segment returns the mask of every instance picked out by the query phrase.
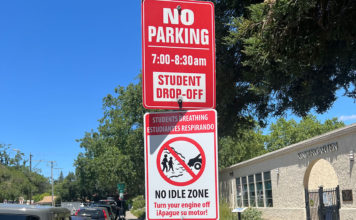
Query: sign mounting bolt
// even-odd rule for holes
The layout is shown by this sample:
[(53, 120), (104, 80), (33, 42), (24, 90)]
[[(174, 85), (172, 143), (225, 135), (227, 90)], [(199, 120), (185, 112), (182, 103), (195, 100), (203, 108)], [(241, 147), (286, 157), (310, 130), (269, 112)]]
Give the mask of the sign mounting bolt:
[(178, 5), (176, 9), (178, 10), (179, 15), (181, 15), (181, 11), (182, 9), (180, 5)]
[(179, 96), (178, 100), (178, 104), (181, 111), (182, 108), (183, 102), (182, 96)]

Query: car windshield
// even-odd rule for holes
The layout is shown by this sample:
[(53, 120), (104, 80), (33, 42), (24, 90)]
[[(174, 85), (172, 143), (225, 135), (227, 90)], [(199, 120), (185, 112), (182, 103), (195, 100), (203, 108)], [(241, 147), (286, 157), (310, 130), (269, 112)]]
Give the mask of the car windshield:
[(39, 220), (39, 217), (35, 216), (23, 215), (5, 214), (2, 214), (1, 212), (0, 216), (0, 220), (10, 220), (8, 219), (15, 220)]

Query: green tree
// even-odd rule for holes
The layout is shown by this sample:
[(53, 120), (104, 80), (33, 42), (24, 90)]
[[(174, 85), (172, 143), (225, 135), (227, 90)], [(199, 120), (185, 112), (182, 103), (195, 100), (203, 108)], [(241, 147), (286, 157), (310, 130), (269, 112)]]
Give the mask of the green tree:
[(69, 201), (78, 201), (78, 200), (80, 197), (79, 187), (76, 175), (72, 172), (70, 172), (64, 179), (64, 176), (62, 181), (58, 181), (57, 183), (54, 187), (55, 194), (60, 196), (61, 200), (66, 202)]
[(309, 115), (303, 118), (298, 124), (294, 119), (288, 121), (281, 117), (277, 122), (272, 124), (269, 129), (270, 133), (266, 138), (266, 146), (268, 151), (273, 151), (298, 142), (320, 135), (332, 130), (345, 126), (343, 122), (339, 122), (336, 118), (326, 120), (323, 124), (317, 120), (315, 116)]
[(1, 144), (0, 144), (0, 164), (2, 164), (6, 166), (10, 165), (10, 156), (7, 152), (9, 148), (9, 145)]
[(5, 199), (10, 200), (17, 200), (20, 196), (26, 198), (24, 199), (28, 199), (32, 190), (33, 194), (39, 193), (43, 193), (49, 189), (49, 182), (46, 178), (39, 174), (35, 172), (30, 172), (29, 167), (26, 167), (26, 160), (23, 159), (24, 154), (19, 151), (12, 157), (8, 152), (10, 145), (0, 144), (0, 203)]
[[(51, 185), (49, 179), (38, 173), (32, 171), (30, 179), (32, 192), (33, 195), (40, 194), (42, 194), (46, 192), (49, 192), (51, 188)], [(29, 175), (26, 176), (29, 177)]]
[(58, 182), (63, 182), (64, 180), (63, 172), (61, 170), (59, 177), (58, 178)]
[(283, 118), (278, 119), (276, 123), (272, 123), (269, 128), (269, 134), (263, 136), (261, 129), (257, 126), (253, 129), (247, 128), (238, 130), (234, 136), (227, 136), (219, 138), (219, 168), (227, 167), (263, 154), (272, 151), (282, 148), (325, 133), (344, 126), (344, 122), (339, 122), (336, 118), (325, 120), (324, 124), (317, 120), (315, 116), (309, 115), (303, 118), (298, 124), (294, 119), (288, 121)]
[(126, 183), (128, 193), (135, 195), (144, 193), (144, 161), (143, 122), (143, 116), (146, 111), (142, 105), (142, 94), (141, 83), (136, 84), (131, 84), (126, 87), (119, 87), (115, 89), (115, 95), (108, 94), (103, 101), (104, 117), (100, 120), (100, 124), (96, 132), (86, 133), (84, 137), (80, 141), (81, 147), (85, 149), (84, 153), (79, 154), (75, 163), (79, 182), (81, 187), (80, 191), (82, 197), (87, 197), (92, 198), (96, 196), (102, 197), (110, 195), (114, 195), (117, 191), (117, 183)]
[(299, 1), (283, 0), (258, 1), (246, 0), (216, 0), (216, 24), (217, 76), (217, 109), (219, 113), (219, 134), (224, 136), (236, 130), (240, 124), (248, 124), (249, 118), (256, 117), (262, 126), (269, 115), (281, 116), (288, 110), (299, 116), (305, 116), (314, 108), (318, 114), (324, 112), (330, 108), (336, 99), (335, 93), (339, 89), (344, 89), (346, 95), (354, 99), (356, 98), (355, 88), (356, 76), (355, 72), (356, 44), (356, 25), (353, 21), (356, 17), (356, 11), (353, 1), (343, 0), (303, 0)]
[(260, 155), (266, 152), (265, 149), (265, 137), (257, 126), (255, 129), (251, 129), (239, 130), (236, 132), (235, 136), (226, 136), (219, 139), (219, 168), (227, 167), (234, 164)]
[[(255, 127), (253, 118), (257, 115), (256, 110), (252, 108), (254, 104), (264, 101), (251, 90), (249, 90), (249, 84), (242, 73), (242, 67), (241, 60), (243, 59), (244, 55), (239, 52), (241, 48), (242, 44), (239, 40), (234, 44), (227, 44), (225, 38), (229, 35), (231, 28), (230, 24), (232, 19), (247, 14), (245, 7), (253, 3), (261, 2), (261, 0), (215, 0), (215, 16), (216, 48), (216, 73), (217, 83), (216, 87), (217, 93), (217, 106), (219, 130), (219, 136), (234, 136), (236, 130), (246, 126)], [(261, 115), (260, 118), (263, 119), (268, 115)], [(260, 119), (260, 125), (264, 125), (263, 121)]]

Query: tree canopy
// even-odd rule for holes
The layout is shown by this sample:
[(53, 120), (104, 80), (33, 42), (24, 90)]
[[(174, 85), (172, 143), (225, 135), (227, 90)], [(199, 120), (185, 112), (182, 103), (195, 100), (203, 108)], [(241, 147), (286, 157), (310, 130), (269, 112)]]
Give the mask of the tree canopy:
[(29, 167), (26, 166), (26, 160), (23, 159), (24, 154), (19, 151), (13, 156), (9, 153), (10, 145), (0, 144), (0, 203), (4, 200), (17, 200), (18, 202), (19, 197), (24, 197), (24, 199), (29, 199), (30, 195), (30, 191), (34, 195), (43, 193), (49, 190), (49, 180), (43, 176), (35, 172), (30, 172)]
[(55, 185), (54, 189), (55, 195), (59, 195), (62, 201), (78, 201), (79, 198), (80, 200), (80, 191), (79, 182), (77, 181), (77, 177), (73, 172), (69, 172), (67, 176), (65, 177), (64, 178), (62, 174), (55, 183)]
[(279, 118), (276, 122), (270, 125), (268, 134), (263, 134), (261, 129), (257, 125), (251, 129), (240, 130), (233, 136), (226, 136), (219, 139), (219, 168), (223, 168), (263, 154), (269, 152), (279, 149), (325, 133), (341, 127), (345, 126), (343, 122), (339, 122), (336, 118), (324, 120), (324, 124), (315, 118), (317, 117), (311, 115), (307, 115), (297, 122), (293, 119), (287, 120), (283, 118)]
[(266, 137), (262, 133), (261, 129), (257, 125), (255, 128), (251, 128), (242, 130), (238, 130), (233, 136), (227, 136), (219, 138), (219, 155), (218, 153), (219, 159), (219, 168), (223, 168), (243, 161), (260, 155), (266, 152), (265, 147), (265, 143)]
[(125, 88), (120, 86), (115, 89), (115, 95), (110, 94), (104, 98), (103, 103), (104, 115), (97, 130), (86, 134), (80, 141), (80, 146), (85, 149), (85, 153), (79, 154), (75, 163), (82, 196), (87, 196), (92, 199), (96, 196), (103, 197), (110, 195), (115, 195), (118, 183), (124, 183), (127, 187), (127, 191), (133, 194), (143, 194), (144, 190), (144, 174), (143, 170), (144, 164), (143, 120), (143, 116), (146, 112), (142, 105), (142, 96), (141, 83), (136, 84), (131, 84)]
[[(330, 109), (336, 98), (336, 91), (343, 88), (346, 96), (356, 99), (355, 88), (356, 77), (355, 70), (356, 45), (355, 40), (355, 9), (353, 1), (345, 0), (274, 0), (267, 1), (257, 0), (215, 0), (216, 30), (216, 48), (217, 104), (219, 131), (219, 161), (221, 168), (300, 141), (344, 125), (335, 119), (321, 123), (307, 113), (314, 109), (318, 114)], [(97, 129), (85, 134), (79, 143), (85, 152), (78, 155), (76, 162), (76, 177), (79, 182), (79, 190), (82, 197), (86, 196), (91, 198), (116, 194), (117, 183), (126, 183), (128, 193), (135, 195), (144, 193), (143, 123), (143, 114), (148, 111), (142, 107), (141, 82), (124, 87), (115, 88), (115, 94), (106, 96), (103, 101), (104, 114)], [(266, 125), (266, 120), (271, 116), (282, 116), (289, 111), (305, 118), (299, 123), (281, 119), (271, 126), (271, 135), (263, 135), (261, 128)]]
[(279, 119), (269, 127), (269, 133), (266, 137), (266, 147), (267, 151), (273, 151), (302, 141), (325, 133), (337, 129), (346, 125), (342, 122), (338, 121), (337, 118), (328, 119), (321, 123), (316, 117), (311, 115), (307, 115), (298, 123), (292, 119), (288, 121), (283, 118)]
[[(222, 112), (221, 121), (230, 127), (239, 125), (241, 120), (254, 116), (262, 122), (271, 115), (281, 116), (288, 110), (299, 116), (305, 116), (313, 109), (318, 113), (322, 113), (329, 109), (336, 99), (336, 91), (343, 88), (346, 96), (356, 99), (356, 65), (356, 24), (353, 22), (356, 18), (355, 2), (347, 0), (302, 0), (298, 1), (288, 0), (253, 1), (249, 0), (216, 0), (216, 6), (217, 78), (218, 112)], [(229, 132), (229, 128), (223, 127), (222, 134)]]

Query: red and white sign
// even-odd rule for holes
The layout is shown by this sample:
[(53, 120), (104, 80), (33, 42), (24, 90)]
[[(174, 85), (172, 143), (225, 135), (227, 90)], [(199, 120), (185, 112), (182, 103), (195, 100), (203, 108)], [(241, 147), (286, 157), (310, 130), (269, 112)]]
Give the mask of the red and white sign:
[(146, 203), (147, 219), (151, 220), (162, 219), (194, 219), (215, 220), (219, 219), (218, 208), (218, 177), (217, 148), (217, 116), (215, 110), (197, 110), (193, 111), (186, 111), (155, 113), (147, 113), (144, 118), (145, 138), (145, 163), (146, 185)]
[(146, 109), (180, 109), (178, 99), (182, 99), (182, 109), (191, 109), (214, 108), (216, 104), (215, 55), (214, 5), (212, 2), (173, 0), (144, 0), (142, 4), (143, 78), (143, 104)]

